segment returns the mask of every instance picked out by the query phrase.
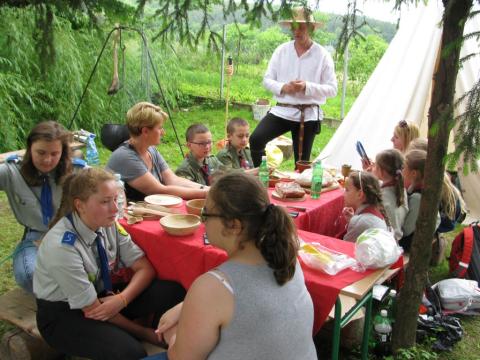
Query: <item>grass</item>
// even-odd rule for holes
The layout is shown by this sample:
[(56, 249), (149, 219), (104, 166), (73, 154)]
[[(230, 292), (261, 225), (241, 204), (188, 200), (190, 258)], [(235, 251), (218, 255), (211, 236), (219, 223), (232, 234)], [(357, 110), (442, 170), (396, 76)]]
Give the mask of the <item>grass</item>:
[[(201, 122), (207, 125), (212, 133), (214, 141), (222, 139), (224, 135), (224, 104), (212, 101), (204, 104), (172, 113), (172, 119), (185, 152), (184, 139), (184, 134), (187, 127), (194, 122)], [(461, 318), (465, 333), (463, 340), (456, 345), (453, 352), (439, 354), (438, 359), (445, 360), (461, 359), (472, 360), (480, 358), (480, 347), (478, 339), (480, 338), (480, 318), (463, 316)], [(16, 221), (11, 212), (5, 194), (0, 191), (0, 226), (2, 230), (2, 238), (0, 242), (0, 261), (7, 258), (13, 251), (23, 233), (23, 229)], [(182, 157), (175, 138), (172, 124), (168, 123), (165, 127), (167, 131), (159, 150), (173, 169), (181, 163)], [(12, 271), (12, 262), (9, 260), (0, 265), (0, 271), (2, 275), (2, 280), (0, 284), (0, 295), (16, 287)], [(324, 126), (320, 135), (316, 137), (312, 153), (312, 158), (317, 156), (334, 133), (334, 129)], [(229, 112), (229, 117), (239, 116), (245, 118), (250, 124), (252, 131), (257, 124), (250, 110), (236, 107), (232, 107)], [(438, 266), (431, 269), (430, 280), (434, 283), (448, 276), (448, 264), (446, 260)], [(110, 152), (99, 145), (100, 160), (102, 165), (107, 162)], [(0, 336), (13, 327), (4, 322), (0, 322)], [(282, 163), (281, 169), (293, 169), (293, 160)], [(457, 228), (455, 232), (449, 236), (450, 243), (454, 236), (462, 228)], [(427, 351), (429, 350), (421, 345), (417, 348)], [(355, 354), (349, 354), (348, 358), (355, 358)]]

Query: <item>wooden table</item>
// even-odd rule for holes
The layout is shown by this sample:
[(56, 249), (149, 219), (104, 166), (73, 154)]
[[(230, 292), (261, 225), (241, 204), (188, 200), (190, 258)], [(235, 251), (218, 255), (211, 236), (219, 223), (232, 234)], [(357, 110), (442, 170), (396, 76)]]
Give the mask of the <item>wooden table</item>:
[[(182, 284), (187, 290), (196, 278), (227, 260), (227, 253), (210, 245), (205, 245), (203, 240), (204, 228), (203, 224), (192, 235), (176, 237), (166, 234), (157, 221), (144, 221), (138, 224), (128, 225), (122, 219), (122, 224), (131, 235), (133, 239), (143, 250), (155, 269), (159, 278), (176, 281)], [(331, 276), (310, 268), (302, 264), (306, 284), (314, 304), (314, 333), (318, 331), (325, 321), (341, 290), (374, 272), (373, 270), (368, 270), (364, 273), (359, 273), (347, 268), (335, 276)], [(319, 242), (328, 248), (353, 256), (354, 252), (354, 244), (326, 236), (299, 230), (298, 234), (305, 242)]]

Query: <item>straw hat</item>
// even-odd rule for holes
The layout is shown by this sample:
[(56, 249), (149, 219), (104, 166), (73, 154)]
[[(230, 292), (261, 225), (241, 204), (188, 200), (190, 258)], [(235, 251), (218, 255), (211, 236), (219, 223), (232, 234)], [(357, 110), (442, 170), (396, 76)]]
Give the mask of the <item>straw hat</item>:
[(313, 14), (310, 10), (303, 7), (298, 7), (293, 9), (292, 10), (292, 19), (288, 20), (283, 20), (279, 22), (280, 26), (290, 29), (293, 23), (305, 23), (310, 24), (316, 29), (320, 27), (323, 24), (314, 20)]

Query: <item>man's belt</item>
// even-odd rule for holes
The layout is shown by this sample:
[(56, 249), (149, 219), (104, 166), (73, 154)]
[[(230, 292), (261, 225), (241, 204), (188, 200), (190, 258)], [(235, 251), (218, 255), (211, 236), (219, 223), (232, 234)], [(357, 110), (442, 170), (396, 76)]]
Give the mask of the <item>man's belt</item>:
[(302, 160), (303, 150), (304, 129), (305, 115), (305, 109), (310, 107), (319, 106), (316, 104), (295, 104), (277, 103), (276, 106), (291, 108), (294, 108), (299, 110), (301, 115), (300, 118), (299, 140), (298, 147), (298, 160)]

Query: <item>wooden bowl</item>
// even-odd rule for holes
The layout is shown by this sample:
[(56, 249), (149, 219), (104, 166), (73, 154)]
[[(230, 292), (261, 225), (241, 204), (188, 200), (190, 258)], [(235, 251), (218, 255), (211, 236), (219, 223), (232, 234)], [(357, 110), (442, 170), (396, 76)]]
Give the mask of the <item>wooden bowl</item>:
[(164, 217), (160, 219), (160, 223), (164, 230), (169, 234), (175, 236), (183, 236), (193, 234), (200, 225), (200, 217), (196, 215), (190, 214), (173, 214)]
[(304, 170), (312, 167), (312, 162), (310, 161), (305, 161), (301, 160), (296, 162), (296, 168), (300, 173), (304, 171)]
[(194, 199), (186, 201), (186, 203), (187, 213), (195, 215), (200, 216), (201, 211), (205, 204), (205, 199)]

